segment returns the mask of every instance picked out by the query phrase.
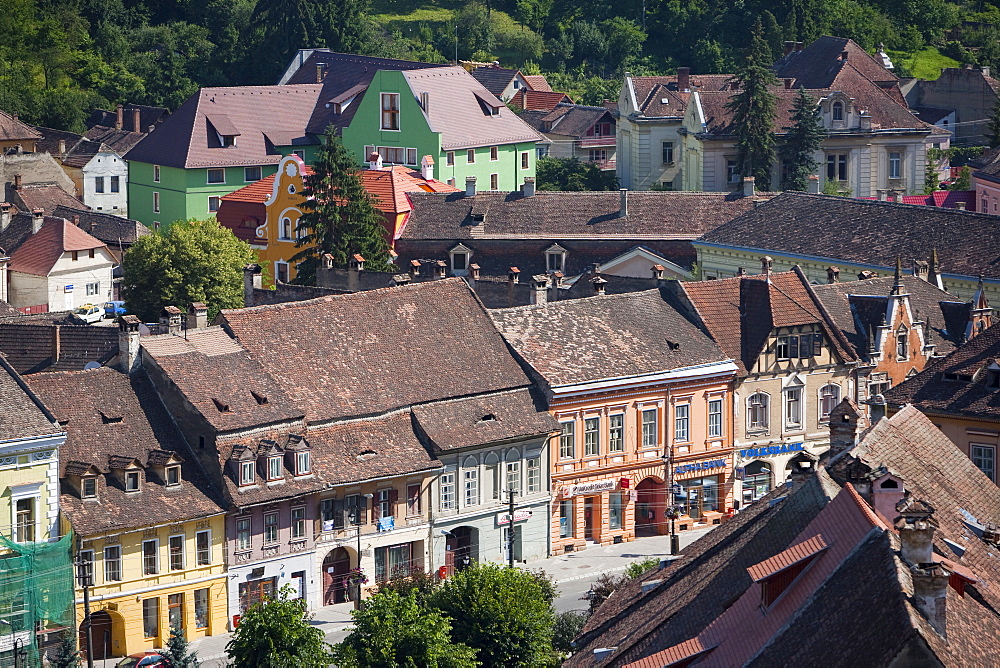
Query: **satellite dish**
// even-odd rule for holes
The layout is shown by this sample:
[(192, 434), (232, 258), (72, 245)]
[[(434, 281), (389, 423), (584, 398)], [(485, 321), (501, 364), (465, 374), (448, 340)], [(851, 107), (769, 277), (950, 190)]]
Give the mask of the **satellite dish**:
[(102, 365), (99, 362), (93, 361), (85, 363), (84, 370), (89, 370), (101, 368)]

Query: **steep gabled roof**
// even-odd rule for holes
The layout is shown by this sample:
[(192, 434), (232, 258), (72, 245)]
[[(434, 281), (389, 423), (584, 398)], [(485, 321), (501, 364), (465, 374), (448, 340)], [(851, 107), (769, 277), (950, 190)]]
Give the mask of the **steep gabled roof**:
[(41, 401), (20, 377), (18, 373), (2, 354), (0, 354), (0, 441), (13, 441), (59, 434), (62, 430), (56, 423), (54, 418), (43, 405)]
[(515, 77), (519, 74), (518, 70), (509, 69), (491, 65), (475, 67), (470, 73), (473, 77), (495, 96), (499, 98), (507, 87)]
[(52, 183), (24, 184), (14, 192), (15, 199), (19, 201), (25, 211), (30, 212), (36, 209), (42, 209), (46, 216), (52, 216), (59, 206), (82, 209), (88, 208), (80, 200), (65, 191), (59, 185)]
[(53, 212), (53, 216), (71, 220), (76, 216), (80, 227), (99, 240), (114, 248), (118, 248), (120, 244), (130, 245), (135, 242), (138, 238), (153, 233), (150, 229), (138, 221), (106, 213), (68, 207), (60, 204)]
[[(168, 109), (160, 107), (132, 104), (126, 104), (123, 109), (122, 125), (124, 130), (141, 134), (147, 133), (151, 127), (162, 121), (169, 113)], [(85, 122), (86, 128), (91, 129), (98, 127), (109, 129), (114, 129), (117, 123), (117, 110), (109, 111), (95, 108)], [(139, 127), (134, 126), (134, 110), (140, 111)]]
[(530, 90), (521, 89), (511, 98), (510, 103), (513, 106), (519, 107), (524, 110), (543, 110), (547, 111), (552, 109), (560, 103), (573, 103), (572, 99), (566, 94), (561, 92)]
[(16, 116), (0, 111), (0, 141), (35, 140), (42, 138), (42, 134), (30, 126), (20, 121)]
[[(828, 36), (822, 36), (800, 51), (793, 51), (776, 62), (774, 68), (778, 78), (796, 78), (796, 86), (804, 86), (808, 88), (829, 88), (847, 62), (856, 69), (867, 79), (874, 82), (883, 81), (896, 81), (898, 77), (851, 39)], [(845, 51), (849, 54), (846, 62), (840, 58)]]
[(12, 254), (9, 266), (11, 271), (42, 276), (47, 276), (61, 256), (66, 252), (105, 248), (105, 243), (87, 233), (63, 218), (47, 218), (38, 232), (28, 237)]
[(521, 113), (521, 118), (530, 126), (542, 133), (563, 135), (578, 138), (585, 136), (586, 132), (597, 123), (603, 121), (614, 122), (611, 112), (603, 107), (596, 107), (561, 103), (549, 112), (529, 111)]
[(552, 92), (551, 86), (544, 75), (523, 75), (525, 80), (533, 91), (546, 92)]

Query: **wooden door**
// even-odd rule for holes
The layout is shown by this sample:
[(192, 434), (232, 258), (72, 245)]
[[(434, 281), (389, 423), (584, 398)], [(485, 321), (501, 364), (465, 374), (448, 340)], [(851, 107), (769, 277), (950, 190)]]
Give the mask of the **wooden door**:
[(330, 552), (323, 561), (323, 605), (330, 605), (347, 602), (347, 592), (345, 578), (350, 569), (350, 555), (346, 549), (341, 547)]
[[(113, 621), (110, 614), (105, 611), (99, 611), (91, 614), (91, 635), (95, 660), (102, 660), (113, 656), (112, 645), (112, 635)], [(85, 630), (85, 626), (81, 625), (80, 645), (82, 650), (86, 648)]]

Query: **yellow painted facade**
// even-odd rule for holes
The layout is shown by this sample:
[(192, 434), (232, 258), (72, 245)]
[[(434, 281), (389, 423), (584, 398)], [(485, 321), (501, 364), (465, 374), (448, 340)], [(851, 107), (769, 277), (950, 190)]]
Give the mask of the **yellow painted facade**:
[[(34, 541), (46, 541), (60, 537), (59, 526), (59, 497), (57, 459), (57, 450), (64, 440), (64, 435), (59, 436), (15, 441), (0, 449), (0, 510), (3, 514), (0, 524), (3, 535), (17, 542)], [(30, 520), (22, 513), (30, 507)], [(18, 511), (19, 501), (22, 514), (18, 522)]]
[[(169, 637), (172, 620), (179, 620), (188, 640), (228, 632), (227, 584), (225, 560), (225, 515), (221, 513), (210, 517), (120, 533), (81, 536), (81, 552), (92, 551), (94, 583), (90, 593), (95, 658), (123, 656), (144, 650), (164, 647)], [(76, 612), (78, 627), (84, 617), (82, 591), (78, 587)]]

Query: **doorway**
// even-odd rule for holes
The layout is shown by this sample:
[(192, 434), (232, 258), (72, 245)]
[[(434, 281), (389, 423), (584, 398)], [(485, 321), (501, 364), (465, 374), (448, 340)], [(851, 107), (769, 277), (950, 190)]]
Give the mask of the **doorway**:
[(445, 564), (449, 576), (461, 571), (470, 566), (478, 560), (478, 530), (469, 526), (461, 526), (452, 530), (446, 537)]
[[(111, 615), (106, 611), (99, 611), (91, 614), (91, 628), (94, 657), (95, 661), (113, 657), (112, 642), (113, 621)], [(81, 645), (85, 649), (85, 627), (81, 625), (80, 633)]]
[(597, 514), (599, 511), (599, 505), (597, 502), (597, 497), (585, 497), (584, 502), (584, 538), (588, 541), (595, 541), (595, 529), (597, 521)]
[(641, 481), (636, 487), (635, 522), (635, 531), (637, 537), (653, 536), (659, 533), (658, 522), (663, 520), (664, 514), (664, 483), (656, 478), (649, 477)]
[(339, 547), (327, 554), (324, 560), (322, 568), (323, 582), (323, 606), (348, 602), (347, 594), (346, 576), (350, 570), (351, 566), (350, 554), (346, 548)]

